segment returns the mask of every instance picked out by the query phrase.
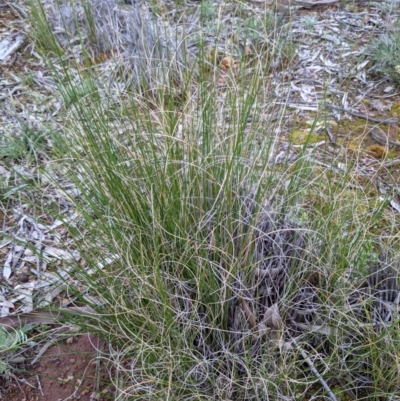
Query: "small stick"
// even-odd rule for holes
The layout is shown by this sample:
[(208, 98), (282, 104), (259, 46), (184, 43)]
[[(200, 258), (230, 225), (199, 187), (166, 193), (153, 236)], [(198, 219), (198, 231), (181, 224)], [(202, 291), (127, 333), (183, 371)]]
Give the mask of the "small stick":
[(337, 401), (336, 397), (331, 390), (326, 382), (319, 373), (315, 367), (313, 363), (309, 358), (306, 352), (299, 346), (294, 338), (292, 338), (292, 340), (298, 350), (300, 351), (301, 355), (305, 361), (310, 367), (312, 371), (318, 379), (324, 388), (328, 393), (332, 401)]
[(330, 104), (327, 104), (327, 106), (333, 109), (338, 110), (351, 115), (354, 117), (365, 119), (365, 120), (377, 123), (384, 124), (396, 124), (399, 122), (398, 119), (388, 119), (384, 120), (371, 117), (367, 115), (351, 111), (351, 110), (341, 107)]
[(38, 383), (38, 387), (42, 395), (42, 397), (46, 397), (45, 396), (43, 392), (39, 377), (40, 376), (36, 375), (37, 383)]
[(256, 320), (254, 315), (248, 303), (244, 298), (240, 297), (239, 296), (239, 300), (242, 304), (244, 309), (244, 313), (248, 322), (249, 322), (252, 328), (254, 328), (256, 325)]
[(330, 127), (327, 125), (325, 128), (325, 130), (328, 135), (330, 142), (335, 144), (336, 142), (336, 140), (334, 136), (331, 131)]

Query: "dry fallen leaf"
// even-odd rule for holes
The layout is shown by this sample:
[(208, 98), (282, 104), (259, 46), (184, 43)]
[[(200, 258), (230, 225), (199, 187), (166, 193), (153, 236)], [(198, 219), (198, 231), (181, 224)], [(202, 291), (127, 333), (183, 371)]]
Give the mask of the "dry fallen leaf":
[(262, 322), (269, 328), (273, 330), (277, 330), (281, 328), (282, 324), (282, 319), (281, 319), (277, 303), (276, 303), (267, 309), (264, 315)]
[(223, 58), (220, 65), (222, 70), (225, 72), (232, 71), (235, 67), (235, 62), (234, 58), (230, 56), (227, 56)]
[(248, 45), (246, 45), (244, 50), (244, 54), (247, 56), (249, 56), (253, 55), (253, 51), (251, 47)]
[(225, 74), (223, 75), (219, 75), (218, 80), (217, 78), (217, 83), (220, 84), (224, 84), (226, 81), (226, 76)]
[(386, 147), (379, 145), (371, 145), (366, 148), (367, 153), (378, 159), (381, 159), (386, 157), (388, 153), (388, 149)]
[(66, 339), (66, 344), (72, 344), (74, 340), (74, 337), (68, 337), (70, 338)]
[(370, 103), (372, 108), (376, 110), (381, 112), (387, 110), (391, 110), (393, 102), (387, 102), (389, 101), (384, 102), (378, 99), (372, 99)]
[(0, 165), (0, 175), (7, 179), (8, 178), (10, 177), (11, 173), (4, 167)]

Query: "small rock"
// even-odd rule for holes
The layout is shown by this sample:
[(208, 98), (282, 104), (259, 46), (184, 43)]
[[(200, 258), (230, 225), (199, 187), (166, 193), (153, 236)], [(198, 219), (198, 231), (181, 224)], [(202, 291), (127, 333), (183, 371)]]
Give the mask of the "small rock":
[(17, 277), (18, 282), (23, 283), (27, 283), (29, 280), (29, 276), (25, 273), (20, 273), (22, 274), (18, 274)]

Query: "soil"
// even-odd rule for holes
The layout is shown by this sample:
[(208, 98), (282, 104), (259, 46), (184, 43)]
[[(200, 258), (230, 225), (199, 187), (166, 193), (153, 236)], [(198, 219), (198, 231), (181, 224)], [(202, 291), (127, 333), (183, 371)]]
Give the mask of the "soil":
[(104, 349), (105, 343), (91, 334), (83, 334), (50, 346), (43, 355), (28, 371), (13, 374), (14, 377), (7, 379), (0, 379), (0, 385), (1, 391), (0, 400), (9, 401), (65, 401), (69, 400), (92, 401), (98, 401), (114, 399), (112, 388), (107, 384), (108, 374), (104, 364), (98, 357), (100, 351)]

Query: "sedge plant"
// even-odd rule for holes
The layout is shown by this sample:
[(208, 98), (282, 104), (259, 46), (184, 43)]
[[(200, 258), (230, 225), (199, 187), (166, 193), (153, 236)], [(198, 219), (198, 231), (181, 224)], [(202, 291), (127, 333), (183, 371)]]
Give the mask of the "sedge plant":
[[(76, 285), (68, 285), (78, 304), (88, 307), (86, 314), (64, 311), (70, 321), (105, 338), (110, 345), (109, 359), (118, 400), (264, 400), (303, 399), (307, 397), (335, 399), (353, 394), (360, 399), (378, 399), (396, 394), (398, 383), (398, 339), (394, 332), (398, 321), (394, 313), (384, 332), (373, 329), (368, 312), (374, 308), (373, 295), (352, 279), (364, 269), (368, 275), (369, 230), (382, 216), (385, 202), (377, 203), (367, 219), (356, 220), (372, 202), (364, 191), (352, 191), (350, 169), (343, 174), (313, 165), (305, 149), (294, 164), (273, 165), (271, 156), (278, 145), (285, 107), (276, 105), (266, 90), (272, 66), (264, 57), (253, 60), (250, 74), (246, 60), (236, 63), (235, 69), (225, 72), (207, 62), (202, 44), (195, 55), (187, 53), (187, 36), (172, 53), (161, 47), (157, 53), (145, 52), (137, 65), (135, 85), (123, 85), (128, 65), (116, 69), (117, 83), (102, 78), (97, 66), (82, 68), (60, 57), (48, 61), (64, 103), (61, 125), (54, 135), (54, 186), (60, 175), (75, 187), (70, 199), (79, 219), (67, 222), (72, 247), (83, 257), (69, 272)], [(286, 262), (291, 275), (283, 276), (277, 299), (262, 316), (258, 311), (261, 287), (257, 285), (261, 264)], [(90, 39), (96, 41), (96, 16), (90, 22)], [(265, 323), (267, 311), (274, 322)], [(263, 297), (271, 302), (268, 287)], [(392, 355), (388, 366), (383, 355)], [(302, 323), (292, 326), (300, 314)], [(352, 305), (357, 305), (355, 313), (349, 313)], [(259, 252), (262, 243), (267, 251)]]

